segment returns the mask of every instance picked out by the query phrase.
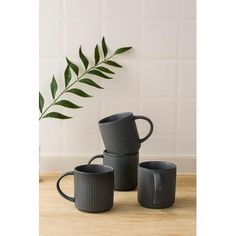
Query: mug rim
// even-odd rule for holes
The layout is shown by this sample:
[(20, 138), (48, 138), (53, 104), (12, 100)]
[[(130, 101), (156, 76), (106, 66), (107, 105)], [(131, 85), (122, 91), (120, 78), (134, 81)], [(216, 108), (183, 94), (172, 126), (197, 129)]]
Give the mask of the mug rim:
[[(114, 123), (125, 119), (134, 115), (133, 114), (132, 112), (123, 112), (114, 114), (111, 115), (101, 119), (98, 123), (101, 124), (105, 124)], [(109, 119), (111, 119), (118, 115), (122, 116), (121, 117), (117, 119), (109, 121)]]
[[(106, 165), (98, 164), (83, 164), (85, 165), (80, 165), (75, 167), (74, 170), (75, 172), (87, 175), (99, 175), (109, 173), (115, 172), (113, 171), (115, 170), (111, 167)], [(103, 168), (103, 171), (99, 172), (88, 172), (78, 169), (79, 168), (88, 167), (89, 165), (90, 169), (92, 167), (99, 166), (97, 167)]]
[[(139, 167), (146, 170), (153, 170), (164, 171), (173, 170), (177, 168), (177, 167), (174, 163), (163, 161), (147, 161), (139, 163)], [(166, 165), (167, 168), (159, 168), (161, 169), (155, 168), (151, 168), (145, 167), (145, 164), (152, 164), (150, 163), (157, 164), (162, 164)]]
[(139, 151), (135, 152), (136, 153), (123, 154), (111, 153), (106, 150), (104, 150), (103, 153), (104, 156), (105, 154), (113, 157), (120, 158), (118, 157), (127, 158), (131, 158), (135, 156), (139, 155)]

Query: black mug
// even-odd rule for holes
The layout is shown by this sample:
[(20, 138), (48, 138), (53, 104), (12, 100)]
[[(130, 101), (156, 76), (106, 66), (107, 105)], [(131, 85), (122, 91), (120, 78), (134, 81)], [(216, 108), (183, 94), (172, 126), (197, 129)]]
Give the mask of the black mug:
[[(78, 166), (72, 171), (66, 173), (61, 176), (57, 181), (56, 186), (58, 191), (61, 196), (70, 201), (74, 203), (76, 208), (82, 211), (87, 212), (101, 212), (106, 211), (112, 208), (113, 206), (114, 182), (114, 173), (113, 169), (109, 166), (101, 165), (97, 165), (84, 165)], [(74, 175), (74, 197), (70, 197), (63, 193), (60, 187), (60, 183), (61, 179), (68, 175)]]
[(155, 208), (159, 209), (169, 207), (175, 202), (176, 177), (176, 165), (172, 163), (165, 162), (159, 161), (152, 161), (148, 162), (143, 162), (139, 164), (138, 171), (138, 202), (143, 206), (149, 208)]
[(111, 166), (114, 170), (114, 189), (116, 190), (125, 191), (134, 189), (137, 185), (137, 175), (139, 158), (139, 154), (138, 152), (134, 154), (124, 155), (108, 153), (109, 152), (105, 151), (101, 155), (97, 155), (89, 159), (88, 164), (90, 164), (94, 159), (99, 158), (103, 158), (103, 164), (109, 166)]
[[(152, 121), (148, 118), (144, 116), (135, 116), (130, 112), (126, 112), (122, 113), (116, 114), (105, 118), (99, 121), (99, 126), (101, 134), (104, 144), (106, 150), (111, 153), (124, 154), (136, 153), (140, 150), (141, 143), (148, 139), (151, 135), (153, 131), (153, 125)], [(144, 138), (140, 138), (138, 133), (137, 128), (135, 121), (137, 119), (142, 119), (147, 121), (150, 125), (150, 130), (148, 134)]]

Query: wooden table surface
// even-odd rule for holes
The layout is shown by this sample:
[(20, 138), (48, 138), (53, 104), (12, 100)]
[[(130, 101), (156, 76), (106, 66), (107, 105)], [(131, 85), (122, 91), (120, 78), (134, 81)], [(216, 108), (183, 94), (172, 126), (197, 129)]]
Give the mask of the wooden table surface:
[[(195, 175), (177, 175), (176, 203), (170, 208), (164, 209), (150, 209), (141, 207), (137, 202), (137, 191), (121, 192), (115, 191), (114, 196), (114, 206), (112, 210), (104, 213), (82, 213), (75, 208), (73, 203), (66, 200), (58, 194), (55, 186), (56, 180), (60, 174), (48, 174), (42, 176), (40, 184), (40, 236), (102, 236), (109, 236), (113, 235), (126, 236), (137, 236), (141, 235), (154, 236), (190, 236), (195, 235), (195, 219), (196, 215), (195, 198), (196, 192)], [(66, 194), (73, 196), (73, 177), (68, 176), (63, 179), (61, 183), (61, 187)]]

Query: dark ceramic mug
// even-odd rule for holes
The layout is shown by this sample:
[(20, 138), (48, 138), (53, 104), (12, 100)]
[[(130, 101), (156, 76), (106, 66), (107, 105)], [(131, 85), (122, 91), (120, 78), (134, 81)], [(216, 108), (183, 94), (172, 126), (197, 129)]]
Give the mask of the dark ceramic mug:
[(107, 151), (104, 151), (103, 154), (94, 156), (95, 157), (90, 158), (88, 162), (89, 164), (94, 160), (98, 158), (103, 158), (103, 164), (109, 166), (111, 166), (114, 170), (114, 186), (115, 190), (125, 191), (130, 190), (136, 188), (137, 184), (137, 175), (139, 158), (139, 154), (138, 152), (134, 154), (124, 155), (108, 153)]
[(176, 165), (172, 163), (165, 162), (159, 161), (151, 161), (147, 162), (143, 162), (139, 164), (138, 171), (138, 201), (142, 206), (150, 208), (159, 208), (157, 209), (169, 207), (173, 204), (175, 200), (176, 178)]
[[(106, 211), (112, 208), (113, 206), (114, 182), (114, 173), (113, 169), (109, 166), (101, 165), (97, 165), (83, 165), (75, 167), (74, 171), (71, 171), (64, 174), (57, 180), (56, 186), (58, 191), (61, 196), (70, 201), (74, 203), (76, 208), (82, 211), (87, 212), (101, 212)], [(61, 179), (68, 175), (74, 175), (74, 197), (70, 197), (63, 193), (60, 187), (60, 183)]]
[[(127, 154), (134, 153), (138, 152), (142, 142), (148, 139), (151, 135), (153, 131), (153, 125), (152, 121), (148, 118), (144, 116), (135, 116), (130, 112), (123, 112), (125, 113), (120, 113), (109, 116), (99, 121), (99, 126), (101, 134), (104, 144), (106, 150), (111, 153), (123, 154)], [(142, 119), (147, 121), (150, 125), (150, 130), (148, 134), (144, 138), (140, 138), (138, 133), (137, 128), (135, 120)]]

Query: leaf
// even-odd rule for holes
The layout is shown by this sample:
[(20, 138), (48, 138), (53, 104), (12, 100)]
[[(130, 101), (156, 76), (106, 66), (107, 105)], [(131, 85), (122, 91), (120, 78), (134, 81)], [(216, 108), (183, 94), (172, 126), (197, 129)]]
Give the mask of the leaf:
[(78, 77), (79, 71), (79, 70), (78, 66), (73, 63), (66, 57), (67, 64), (68, 64), (70, 68), (74, 71), (74, 72)]
[(107, 68), (102, 66), (98, 66), (98, 67), (95, 68), (97, 69), (104, 72), (111, 74), (116, 74)]
[(50, 118), (65, 119), (69, 119), (73, 117), (69, 117), (57, 112), (53, 112), (49, 113), (42, 117), (45, 118)]
[(106, 58), (108, 50), (107, 51), (107, 47), (104, 36), (102, 39), (102, 46), (104, 57)]
[(79, 51), (79, 55), (82, 61), (85, 68), (86, 70), (88, 68), (89, 62), (87, 58), (85, 56), (82, 51), (81, 47), (80, 45)]
[(55, 105), (60, 105), (65, 107), (74, 109), (81, 108), (83, 108), (81, 106), (77, 106), (77, 105), (67, 100), (61, 100), (57, 102), (56, 101)]
[(39, 109), (42, 114), (42, 112), (44, 104), (44, 99), (40, 92), (39, 93)]
[(95, 56), (95, 65), (97, 65), (100, 59), (99, 51), (98, 46), (98, 45), (96, 45), (94, 54)]
[(120, 48), (116, 50), (114, 54), (120, 54), (125, 52), (131, 49), (133, 47), (122, 47), (124, 48)]
[(112, 78), (106, 75), (98, 70), (92, 70), (87, 72), (89, 73), (87, 74), (91, 74), (96, 75), (103, 78), (108, 79), (112, 79)]
[(72, 77), (69, 65), (67, 65), (67, 66), (64, 73), (65, 87), (67, 87)]
[(102, 89), (104, 88), (100, 86), (92, 80), (90, 79), (85, 78), (80, 80), (79, 81), (79, 82), (84, 83), (88, 85), (93, 86), (100, 89)]
[(65, 91), (71, 93), (72, 93), (82, 97), (93, 97), (83, 91), (79, 89), (75, 88)]
[(58, 88), (57, 83), (54, 77), (55, 76), (53, 76), (50, 86), (53, 99), (55, 99), (55, 95), (57, 91)]
[(122, 68), (122, 66), (117, 63), (113, 61), (109, 60), (110, 61), (103, 62), (111, 66)]

